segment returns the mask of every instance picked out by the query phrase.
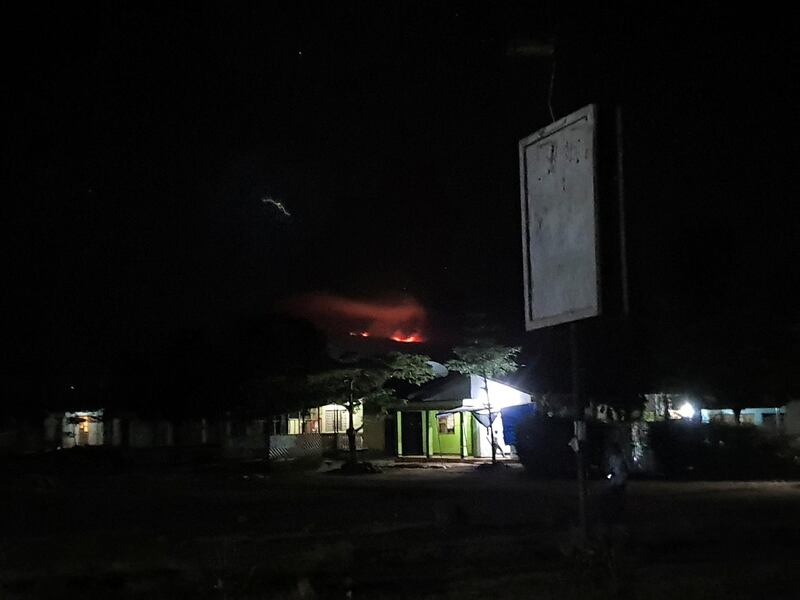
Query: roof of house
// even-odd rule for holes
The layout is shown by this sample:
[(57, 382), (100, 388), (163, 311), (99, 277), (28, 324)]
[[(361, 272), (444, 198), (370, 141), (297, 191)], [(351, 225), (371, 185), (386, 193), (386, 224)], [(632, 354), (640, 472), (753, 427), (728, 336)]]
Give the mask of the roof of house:
[(409, 402), (426, 402), (461, 401), (466, 398), (469, 398), (471, 394), (470, 380), (468, 376), (456, 373), (451, 373), (444, 377), (435, 379), (423, 385), (417, 390), (408, 395)]
[[(461, 406), (464, 400), (470, 398), (472, 394), (470, 376), (452, 372), (446, 376), (430, 381), (411, 393), (407, 394), (408, 407), (420, 409), (422, 404), (431, 409), (449, 409)], [(505, 382), (490, 378), (491, 381), (496, 381), (523, 393), (528, 393)]]

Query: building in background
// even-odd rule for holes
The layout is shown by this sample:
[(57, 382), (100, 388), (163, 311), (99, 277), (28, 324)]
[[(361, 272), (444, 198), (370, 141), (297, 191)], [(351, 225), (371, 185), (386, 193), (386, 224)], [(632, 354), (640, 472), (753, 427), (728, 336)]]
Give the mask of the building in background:
[(452, 374), (424, 385), (419, 391), (409, 395), (406, 405), (397, 411), (396, 425), (397, 429), (396, 454), (403, 457), (463, 457), (490, 458), (492, 454), (490, 423), (494, 430), (498, 458), (513, 458), (515, 454), (515, 423), (527, 414), (532, 414), (534, 409), (530, 394), (493, 379), (488, 379), (488, 396), (481, 376)]
[[(743, 425), (754, 425), (776, 433), (782, 432), (784, 429), (786, 410), (786, 406), (775, 407), (745, 408), (741, 410), (739, 418), (739, 423)], [(719, 423), (736, 424), (736, 417), (733, 409), (726, 408), (712, 409), (704, 409), (700, 410), (702, 421), (704, 423)]]

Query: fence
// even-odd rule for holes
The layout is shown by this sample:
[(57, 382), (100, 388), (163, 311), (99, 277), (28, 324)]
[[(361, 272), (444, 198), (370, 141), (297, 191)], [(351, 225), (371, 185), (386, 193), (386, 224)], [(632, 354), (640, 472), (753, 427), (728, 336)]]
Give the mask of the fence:
[(319, 434), (299, 434), (297, 435), (271, 435), (269, 453), (270, 459), (285, 459), (305, 457), (321, 456), (326, 451), (332, 448), (331, 444), (327, 436), (323, 436)]

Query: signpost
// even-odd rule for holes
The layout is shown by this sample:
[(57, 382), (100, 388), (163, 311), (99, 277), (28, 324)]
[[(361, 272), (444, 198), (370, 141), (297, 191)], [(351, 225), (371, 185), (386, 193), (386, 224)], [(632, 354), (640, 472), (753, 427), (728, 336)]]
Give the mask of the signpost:
[(589, 105), (535, 132), (519, 142), (520, 179), (525, 307), (525, 324), (528, 331), (569, 322), (572, 380), (572, 390), (576, 409), (575, 434), (570, 444), (575, 451), (578, 483), (580, 529), (585, 540), (587, 528), (583, 446), (586, 435), (583, 404), (581, 399), (576, 321), (601, 314), (601, 287), (598, 232), (599, 228), (597, 199), (596, 136), (597, 109), (595, 105)]
[(520, 141), (519, 146), (526, 330), (531, 330), (599, 315), (601, 311), (598, 230), (596, 196), (596, 106), (590, 105), (543, 128)]

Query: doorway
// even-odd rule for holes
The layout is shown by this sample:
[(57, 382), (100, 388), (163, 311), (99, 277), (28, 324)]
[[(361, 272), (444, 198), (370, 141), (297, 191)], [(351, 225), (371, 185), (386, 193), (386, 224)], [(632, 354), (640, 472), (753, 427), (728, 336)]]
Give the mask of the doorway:
[(407, 456), (419, 456), (424, 455), (423, 442), (423, 412), (402, 412), (397, 415), (402, 419), (401, 423), (402, 431), (402, 455)]
[(89, 446), (89, 424), (88, 420), (83, 420), (79, 425), (77, 445), (80, 446)]

